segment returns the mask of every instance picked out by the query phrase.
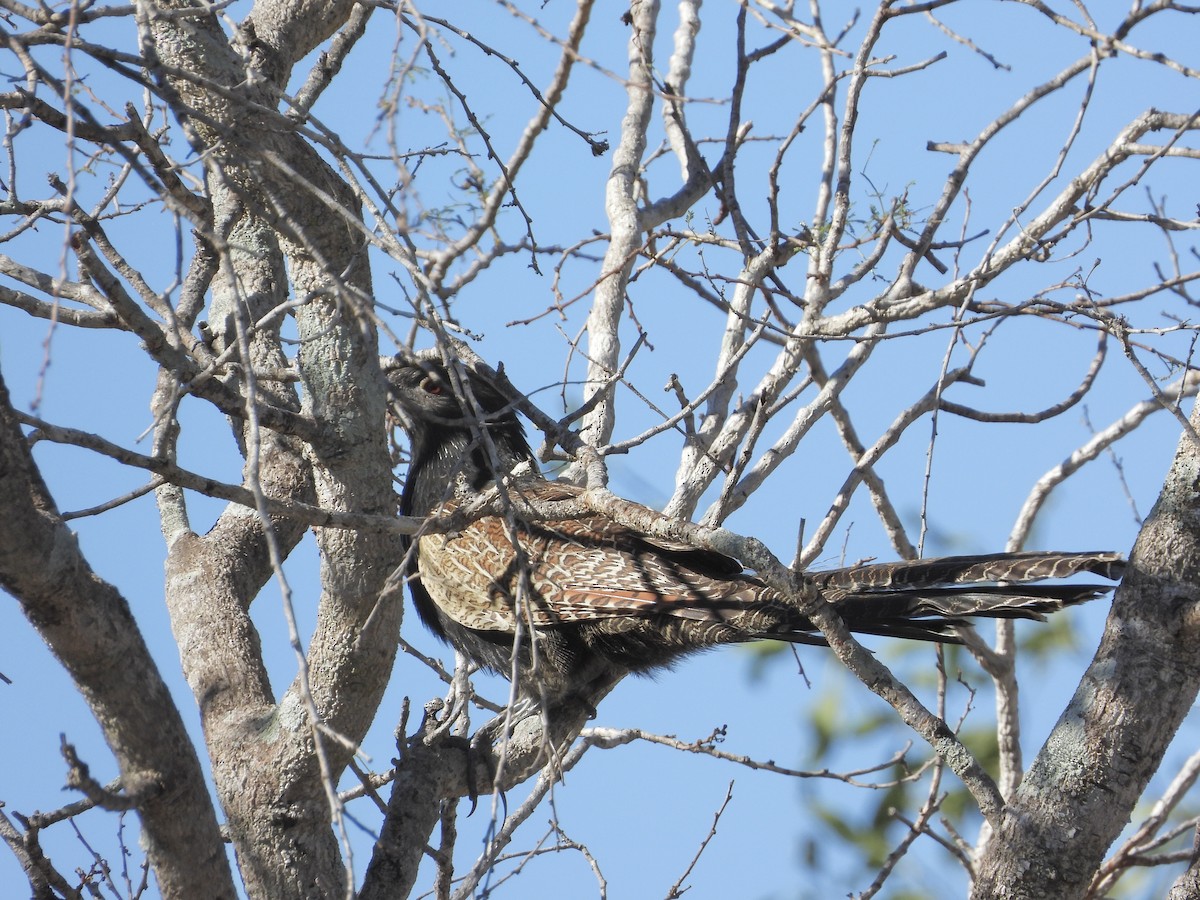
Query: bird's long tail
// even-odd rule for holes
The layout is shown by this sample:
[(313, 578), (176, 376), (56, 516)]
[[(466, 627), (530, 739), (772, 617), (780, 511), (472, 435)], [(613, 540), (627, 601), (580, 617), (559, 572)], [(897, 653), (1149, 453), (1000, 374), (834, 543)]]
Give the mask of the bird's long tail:
[(851, 631), (956, 643), (955, 629), (969, 624), (974, 617), (1043, 619), (1044, 615), (1067, 606), (1092, 600), (1112, 589), (1112, 584), (1037, 584), (1047, 579), (1061, 579), (1084, 573), (1115, 580), (1121, 577), (1126, 562), (1117, 554), (1106, 552), (1028, 552), (938, 558), (897, 563), (867, 564), (809, 574), (813, 581), (831, 601)]

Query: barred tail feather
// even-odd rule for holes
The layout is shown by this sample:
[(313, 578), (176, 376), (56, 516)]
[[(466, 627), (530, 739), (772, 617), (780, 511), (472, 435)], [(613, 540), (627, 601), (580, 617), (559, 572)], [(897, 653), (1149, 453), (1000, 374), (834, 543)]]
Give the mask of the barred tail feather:
[(874, 589), (892, 590), (896, 588), (993, 582), (1021, 584), (1051, 579), (1060, 579), (1083, 573), (1087, 573), (1118, 581), (1124, 572), (1125, 561), (1119, 554), (1110, 552), (1072, 552), (1033, 551), (1029, 552), (970, 555), (877, 564), (865, 564), (830, 570), (807, 573), (820, 588), (839, 588), (847, 592), (868, 592)]
[[(955, 628), (972, 625), (972, 618), (1044, 619), (1045, 614), (1095, 599), (1112, 589), (1111, 584), (1067, 584), (1045, 585), (1028, 583), (1086, 573), (1118, 580), (1126, 562), (1116, 553), (1060, 553), (1036, 552), (952, 557), (896, 563), (862, 565), (810, 574), (814, 582), (824, 593), (852, 632), (956, 643)], [(792, 639), (808, 644), (814, 636), (796, 634)]]

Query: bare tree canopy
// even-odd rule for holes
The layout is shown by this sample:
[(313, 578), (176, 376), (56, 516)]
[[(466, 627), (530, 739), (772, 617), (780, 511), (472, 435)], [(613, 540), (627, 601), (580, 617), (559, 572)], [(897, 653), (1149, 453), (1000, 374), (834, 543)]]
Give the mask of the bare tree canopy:
[[(1196, 336), (1197, 5), (1177, 2), (880, 2), (854, 10), (827, 1), (463, 3), (147, 0), (26, 5), (2, 0), (4, 168), (0, 170), (0, 422), (0, 693), (9, 738), (0, 752), (0, 888), (37, 897), (234, 898), (552, 896), (943, 896), (1004, 897), (1199, 896), (1193, 707), (1200, 684), (1200, 548)], [(652, 684), (610, 667), (595, 692), (550, 714), (471, 661), (503, 671), (528, 619), (518, 599), (504, 647), (455, 656), (408, 611), (414, 534), (460, 536), (482, 522), (511, 542), (524, 522), (608, 522), (790, 611), (775, 633), (820, 644), (790, 660), (771, 642), (691, 658)], [(455, 504), (399, 505), (415, 449), (388, 400), (392, 360), (435, 360), (458, 414), (519, 412), (531, 440), (482, 474), (533, 465), (559, 484), (538, 494), (460, 482)], [(914, 629), (860, 615), (853, 577), (896, 582), (930, 567), (829, 568), (972, 553), (961, 580), (1019, 582), (1018, 571), (1127, 573), (1110, 600), (1089, 583), (1026, 591), (1031, 615), (1071, 603), (1045, 624), (957, 627), (974, 609), (923, 599), (952, 646), (856, 638), (853, 629), (911, 636)], [(513, 583), (532, 577), (515, 541)]]

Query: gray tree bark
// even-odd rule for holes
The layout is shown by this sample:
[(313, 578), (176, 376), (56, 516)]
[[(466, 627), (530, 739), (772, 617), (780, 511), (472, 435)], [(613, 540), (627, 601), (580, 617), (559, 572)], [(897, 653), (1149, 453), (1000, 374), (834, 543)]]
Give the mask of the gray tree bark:
[[(1001, 815), (1000, 823), (979, 860), (973, 898), (1076, 898), (1084, 895), (1105, 854), (1124, 826), (1200, 688), (1200, 451), (1193, 432), (1183, 434), (1162, 491), (1135, 544), (1126, 576), (1115, 596), (1102, 641), (1073, 698)], [(1192, 428), (1200, 424), (1200, 409), (1193, 409)]]
[(62, 519), (37, 469), (13, 411), (6, 386), (0, 378), (0, 514), (0, 585), (19, 601), (27, 617), (68, 672), (94, 712), (120, 770), (121, 798), (132, 802), (140, 815), (146, 852), (164, 898), (212, 897), (232, 899), (236, 896), (216, 818), (198, 758), (180, 716), (146, 646), (125, 598), (111, 585), (98, 577), (81, 554), (77, 541)]
[[(260, 2), (240, 29), (241, 48), (231, 47), (214, 15), (174, 15), (192, 4), (166, 3), (148, 7), (142, 47), (164, 65), (156, 72), (193, 143), (203, 151), (220, 269), (214, 282), (211, 327), (216, 352), (235, 345), (289, 296), (289, 271), (301, 344), (297, 359), (303, 392), (279, 385), (258, 388), (252, 371), (277, 369), (285, 362), (276, 325), (256, 328), (239, 358), (250, 363), (239, 387), (247, 408), (235, 428), (247, 454), (244, 484), (267, 498), (317, 503), (325, 509), (387, 515), (396, 511), (384, 428), (384, 400), (375, 330), (361, 300), (369, 295), (370, 279), (355, 196), (306, 141), (282, 126), (277, 101), (294, 63), (346, 21), (355, 4)], [(167, 599), (188, 679), (200, 705), (216, 785), (248, 894), (273, 898), (333, 896), (351, 891), (331, 815), (336, 781), (374, 716), (391, 670), (402, 608), (398, 592), (384, 594), (384, 582), (401, 555), (394, 534), (316, 528), (322, 562), (318, 625), (307, 651), (306, 673), (277, 697), (269, 683), (248, 609), (253, 599), (306, 530), (302, 524), (257, 516), (232, 506), (206, 536), (189, 529), (179, 490), (165, 486), (158, 495), (168, 544)], [(314, 426), (315, 440), (256, 429), (260, 406), (295, 412)], [(341, 740), (315, 739), (318, 724)]]

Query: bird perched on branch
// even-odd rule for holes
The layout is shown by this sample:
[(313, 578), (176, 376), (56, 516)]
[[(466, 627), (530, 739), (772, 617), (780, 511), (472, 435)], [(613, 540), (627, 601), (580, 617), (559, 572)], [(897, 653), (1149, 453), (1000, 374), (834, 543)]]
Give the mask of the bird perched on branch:
[[(410, 539), (405, 567), (416, 608), (426, 626), (480, 665), (517, 679), (523, 695), (552, 708), (556, 702), (594, 703), (626, 674), (647, 672), (714, 645), (766, 639), (822, 645), (824, 639), (795, 602), (763, 583), (728, 556), (643, 533), (591, 512), (553, 520), (521, 519), (511, 512), (486, 515), (446, 533), (431, 528)], [(944, 642), (957, 642), (956, 631), (973, 617), (1040, 618), (1046, 613), (1097, 597), (1110, 586), (1030, 583), (1084, 572), (1119, 579), (1124, 562), (1113, 553), (1013, 553), (876, 564), (805, 573), (852, 631)], [(542, 478), (514, 409), (497, 389), (471, 373), (455, 381), (440, 362), (395, 360), (387, 370), (394, 408), (411, 440), (411, 458), (401, 502), (401, 514), (428, 518), (452, 512), (470, 497), (498, 484), (499, 493), (527, 508), (579, 499), (581, 488)]]

